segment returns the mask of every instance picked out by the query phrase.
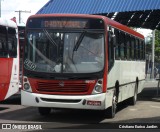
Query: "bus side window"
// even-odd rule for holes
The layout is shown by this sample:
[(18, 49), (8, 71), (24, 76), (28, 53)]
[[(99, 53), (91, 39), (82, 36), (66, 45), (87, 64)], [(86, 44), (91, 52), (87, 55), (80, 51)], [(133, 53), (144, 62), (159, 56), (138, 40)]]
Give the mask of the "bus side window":
[(140, 60), (143, 60), (143, 56), (142, 58), (143, 54), (143, 47), (142, 42), (143, 41), (139, 40), (139, 45), (140, 51), (139, 56), (140, 54)]
[(8, 28), (8, 46), (9, 56), (15, 58), (17, 57), (17, 41), (16, 34), (16, 30), (11, 28)]
[(0, 26), (0, 57), (8, 57), (7, 44), (6, 45), (7, 32), (6, 27)]
[(146, 42), (142, 41), (143, 49), (142, 48), (143, 52), (143, 60), (145, 60), (146, 55), (145, 57), (145, 52), (146, 46), (145, 48), (145, 43)]
[(127, 60), (128, 58), (128, 52), (127, 54), (128, 50), (127, 47), (128, 49), (127, 42), (127, 35), (128, 34), (124, 33), (124, 59)]
[(138, 60), (139, 59), (138, 52), (139, 52), (138, 49), (138, 39), (135, 39), (135, 56), (136, 54), (135, 59)]
[(116, 39), (115, 52), (115, 58), (116, 60), (120, 59), (120, 49), (119, 36), (119, 32), (116, 28), (115, 31), (115, 35)]
[(127, 33), (126, 36), (126, 44), (127, 48), (126, 46), (127, 50), (127, 60), (130, 60), (131, 56), (131, 46), (130, 37)]
[(132, 58), (132, 52), (131, 41), (131, 37), (132, 36), (128, 35), (128, 52), (129, 56), (128, 54), (129, 58), (127, 59), (131, 60)]
[(141, 57), (142, 55), (142, 60), (146, 59), (145, 58), (145, 47), (143, 39), (141, 42), (142, 48), (142, 52), (141, 55), (142, 53)]
[(134, 60), (138, 59), (137, 58), (137, 57), (136, 54), (137, 56), (136, 51), (136, 41), (134, 36), (133, 38), (133, 43), (134, 55)]
[(134, 60), (135, 59), (134, 56), (134, 39), (132, 35), (131, 40), (131, 52), (132, 56), (131, 59)]
[(138, 54), (137, 52), (138, 56), (138, 60), (141, 60), (140, 51), (141, 53), (140, 45), (140, 41), (141, 40), (137, 39), (138, 45), (137, 50), (138, 48)]
[(120, 56), (123, 61), (125, 58), (125, 51), (123, 50), (125, 50), (124, 46), (125, 42), (125, 36), (124, 32), (120, 32)]

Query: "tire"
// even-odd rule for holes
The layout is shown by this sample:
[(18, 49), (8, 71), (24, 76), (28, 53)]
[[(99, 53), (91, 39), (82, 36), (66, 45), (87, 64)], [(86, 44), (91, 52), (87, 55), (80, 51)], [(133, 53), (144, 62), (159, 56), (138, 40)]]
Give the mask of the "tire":
[(50, 114), (51, 112), (51, 108), (43, 107), (39, 107), (38, 110), (40, 115), (45, 116)]
[(132, 96), (129, 100), (129, 104), (131, 105), (135, 105), (137, 101), (137, 97), (138, 89), (138, 84), (136, 83), (133, 97)]
[(117, 102), (116, 90), (115, 90), (113, 95), (112, 102), (112, 106), (110, 107), (104, 111), (105, 117), (110, 118), (114, 118), (117, 110), (117, 104), (118, 100)]

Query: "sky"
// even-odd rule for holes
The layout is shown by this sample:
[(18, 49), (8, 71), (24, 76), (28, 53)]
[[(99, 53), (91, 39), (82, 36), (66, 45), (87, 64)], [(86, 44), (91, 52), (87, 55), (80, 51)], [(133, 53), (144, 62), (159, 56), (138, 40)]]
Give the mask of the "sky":
[(17, 11), (21, 10), (24, 11), (31, 11), (31, 13), (21, 13), (21, 20), (23, 24), (26, 24), (27, 18), (31, 15), (36, 14), (38, 10), (42, 8), (49, 0), (1, 0), (1, 17), (3, 18), (10, 19), (14, 17), (16, 17), (17, 22), (19, 22), (19, 16), (18, 12), (14, 12)]
[(136, 31), (142, 34), (143, 36), (144, 34), (144, 37), (150, 36), (152, 34), (152, 30), (148, 29), (138, 28)]

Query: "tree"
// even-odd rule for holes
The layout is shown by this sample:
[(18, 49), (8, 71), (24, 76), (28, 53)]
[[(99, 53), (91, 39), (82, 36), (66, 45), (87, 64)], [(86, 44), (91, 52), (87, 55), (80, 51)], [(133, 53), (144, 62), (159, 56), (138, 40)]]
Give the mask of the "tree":
[[(156, 30), (155, 33), (155, 62), (156, 62), (160, 63), (160, 31), (158, 30)], [(152, 34), (150, 34), (146, 37), (149, 38), (149, 41), (146, 42), (146, 52), (147, 54), (151, 54), (152, 52)]]
[(160, 63), (160, 31), (158, 30), (156, 30), (155, 33), (155, 61), (159, 63)]

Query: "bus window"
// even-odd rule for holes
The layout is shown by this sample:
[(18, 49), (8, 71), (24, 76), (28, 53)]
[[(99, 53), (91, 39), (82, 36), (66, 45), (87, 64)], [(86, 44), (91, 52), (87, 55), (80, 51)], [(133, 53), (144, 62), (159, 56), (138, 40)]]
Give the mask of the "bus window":
[(0, 57), (8, 57), (7, 51), (7, 47), (6, 40), (7, 31), (5, 27), (0, 26)]
[(145, 45), (144, 41), (142, 41), (143, 49), (143, 60), (145, 60)]
[(134, 60), (134, 39), (135, 38), (131, 37), (131, 56), (132, 54), (131, 59)]
[(124, 34), (124, 58), (127, 59), (128, 59), (127, 52), (127, 34)]
[(121, 59), (124, 59), (125, 58), (124, 49), (125, 49), (124, 46), (125, 38), (125, 34), (122, 32), (120, 32), (120, 55)]
[(138, 56), (138, 60), (140, 60), (140, 40), (138, 38), (137, 42), (138, 40), (138, 53), (137, 51)]
[(135, 59), (138, 60), (139, 59), (138, 52), (138, 39), (135, 39)]
[(127, 53), (129, 57), (128, 59), (131, 60), (132, 58), (132, 49), (131, 45), (132, 47), (131, 42), (131, 37), (132, 36), (128, 35), (128, 46), (127, 44), (128, 48), (127, 46), (128, 52)]
[(134, 60), (136, 60), (136, 43), (135, 38), (133, 38), (134, 42)]
[(144, 59), (143, 58), (142, 55), (143, 57), (143, 47), (142, 42), (143, 41), (139, 40), (139, 47), (140, 51), (139, 56), (140, 54), (140, 60)]
[(15, 29), (9, 28), (8, 29), (8, 48), (9, 56), (15, 58), (17, 57), (17, 44), (16, 33)]
[(115, 33), (116, 41), (115, 54), (115, 59), (120, 59), (120, 49), (119, 36), (119, 32), (116, 28), (115, 30)]

